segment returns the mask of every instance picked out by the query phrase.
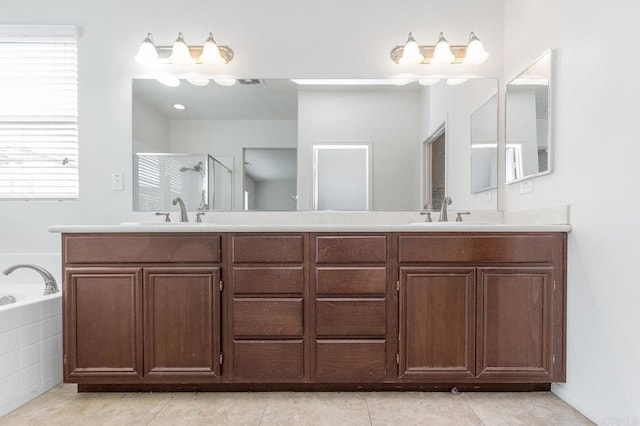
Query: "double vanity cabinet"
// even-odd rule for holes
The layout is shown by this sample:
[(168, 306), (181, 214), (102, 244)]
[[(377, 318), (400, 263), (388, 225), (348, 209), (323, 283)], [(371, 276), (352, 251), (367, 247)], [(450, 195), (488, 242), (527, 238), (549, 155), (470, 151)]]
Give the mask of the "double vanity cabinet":
[(116, 232), (63, 232), (64, 381), (78, 383), (80, 391), (107, 390), (133, 390), (410, 389), (543, 389), (565, 379), (566, 232)]

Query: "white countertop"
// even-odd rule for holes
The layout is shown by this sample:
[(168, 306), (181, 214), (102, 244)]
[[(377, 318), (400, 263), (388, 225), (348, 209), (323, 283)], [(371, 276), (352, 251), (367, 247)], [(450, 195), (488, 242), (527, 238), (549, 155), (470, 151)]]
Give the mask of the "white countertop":
[(265, 232), (568, 232), (572, 229), (569, 224), (513, 224), (460, 222), (443, 222), (400, 224), (367, 224), (363, 225), (351, 224), (294, 224), (290, 225), (276, 224), (232, 224), (228, 225), (207, 223), (151, 222), (133, 222), (117, 225), (59, 225), (49, 227), (49, 232), (56, 233), (150, 233), (221, 232), (252, 232), (256, 233)]

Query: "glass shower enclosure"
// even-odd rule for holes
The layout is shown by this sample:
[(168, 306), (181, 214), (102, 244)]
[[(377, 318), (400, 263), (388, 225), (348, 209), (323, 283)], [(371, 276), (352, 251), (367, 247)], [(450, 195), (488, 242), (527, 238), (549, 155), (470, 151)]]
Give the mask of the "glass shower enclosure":
[(136, 153), (134, 161), (134, 211), (173, 211), (178, 208), (172, 204), (173, 199), (180, 197), (183, 201), (188, 211), (232, 210), (232, 170), (216, 158), (208, 154), (145, 153)]

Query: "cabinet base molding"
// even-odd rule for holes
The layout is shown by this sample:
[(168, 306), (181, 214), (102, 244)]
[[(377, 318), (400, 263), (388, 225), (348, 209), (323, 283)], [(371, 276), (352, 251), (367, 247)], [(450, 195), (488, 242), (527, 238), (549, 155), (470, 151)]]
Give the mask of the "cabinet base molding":
[(344, 391), (422, 391), (431, 392), (449, 392), (454, 386), (461, 392), (523, 392), (550, 391), (550, 383), (507, 383), (465, 384), (427, 384), (405, 383), (369, 383), (365, 384), (349, 383), (332, 384), (324, 383), (268, 383), (224, 383), (212, 384), (207, 384), (78, 384), (78, 392), (226, 392), (241, 392), (310, 391), (325, 392)]

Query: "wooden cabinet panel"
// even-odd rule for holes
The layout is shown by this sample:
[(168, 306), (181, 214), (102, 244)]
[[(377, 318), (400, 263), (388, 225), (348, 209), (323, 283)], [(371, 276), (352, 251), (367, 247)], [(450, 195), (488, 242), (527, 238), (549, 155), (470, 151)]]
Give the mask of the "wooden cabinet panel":
[(99, 378), (105, 381), (128, 382), (140, 380), (142, 376), (142, 270), (138, 268), (90, 268), (65, 268), (64, 293), (64, 341), (66, 362), (64, 374), (66, 382), (79, 382)]
[(512, 234), (480, 234), (453, 233), (449, 234), (413, 235), (400, 235), (399, 240), (399, 263), (452, 262), (500, 262), (549, 263), (562, 256), (562, 235), (546, 233)]
[(528, 268), (480, 268), (478, 272), (478, 322), (477, 327), (478, 349), (477, 358), (478, 378), (483, 379), (525, 380), (547, 382), (551, 381), (552, 350), (550, 350), (552, 317), (550, 311), (552, 292), (552, 268)]
[(220, 332), (220, 299), (219, 294), (220, 268), (144, 268), (144, 278), (145, 312), (144, 310), (145, 374), (147, 378), (160, 380), (177, 379), (207, 379), (219, 375)]
[(294, 267), (233, 267), (233, 294), (302, 294), (304, 291), (304, 270), (302, 266)]
[(316, 333), (318, 337), (379, 337), (384, 338), (386, 334), (386, 303), (384, 299), (319, 299), (316, 303)]
[(347, 382), (383, 381), (386, 377), (386, 340), (317, 340), (316, 345), (316, 376), (318, 381)]
[(385, 235), (371, 235), (369, 236), (320, 236), (316, 237), (316, 244), (315, 261), (319, 264), (379, 263), (385, 263), (387, 258), (387, 247)]
[(232, 262), (237, 263), (302, 263), (304, 260), (304, 235), (276, 235), (235, 235), (231, 237), (231, 248)]
[(220, 262), (221, 235), (203, 234), (197, 234), (183, 235), (174, 233), (162, 234), (148, 233), (144, 234), (97, 234), (63, 235), (64, 260), (69, 264), (134, 263), (211, 263)]
[(235, 298), (233, 302), (233, 336), (238, 337), (267, 337), (271, 336), (292, 337), (301, 337), (303, 333), (303, 298)]
[(304, 377), (304, 346), (302, 340), (234, 340), (234, 377), (243, 380), (249, 379), (257, 381), (263, 381), (268, 380), (274, 382), (298, 381)]
[(387, 276), (385, 267), (362, 267), (342, 268), (322, 267), (316, 269), (316, 294), (321, 295), (359, 295), (384, 296), (386, 292), (386, 286)]
[(475, 314), (475, 268), (435, 268), (423, 267), (421, 268), (401, 268), (400, 303), (400, 376), (404, 378), (415, 378), (439, 380), (461, 378), (471, 379), (475, 376), (474, 356), (475, 352), (474, 338)]

